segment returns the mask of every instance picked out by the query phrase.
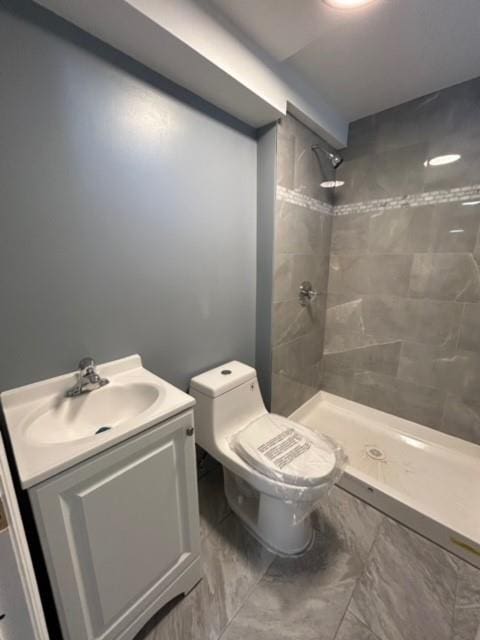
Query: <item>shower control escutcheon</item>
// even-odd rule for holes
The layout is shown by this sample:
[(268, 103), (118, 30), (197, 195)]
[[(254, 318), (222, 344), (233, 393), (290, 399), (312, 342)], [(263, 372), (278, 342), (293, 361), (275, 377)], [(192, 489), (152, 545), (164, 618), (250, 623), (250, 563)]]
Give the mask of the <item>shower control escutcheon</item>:
[(300, 286), (299, 293), (299, 301), (302, 306), (306, 306), (319, 294), (313, 287), (310, 281), (303, 281)]

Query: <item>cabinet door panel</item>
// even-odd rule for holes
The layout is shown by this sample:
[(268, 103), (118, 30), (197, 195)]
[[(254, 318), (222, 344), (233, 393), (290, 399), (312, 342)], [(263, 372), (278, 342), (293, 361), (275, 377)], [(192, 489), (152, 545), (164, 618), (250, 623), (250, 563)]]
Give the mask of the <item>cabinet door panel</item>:
[(40, 535), (46, 555), (50, 575), (54, 571), (54, 589), (63, 624), (71, 639), (114, 638), (134, 619), (139, 608), (144, 608), (182, 572), (198, 551), (198, 522), (196, 514), (196, 489), (193, 439), (184, 434), (189, 421), (182, 417), (153, 429), (33, 489), (32, 498), (37, 521), (41, 521)]
[[(179, 477), (176, 471), (175, 439), (164, 445), (160, 445), (147, 455), (135, 457), (127, 465), (113, 466), (108, 474), (102, 473), (100, 479), (96, 478), (77, 487), (63, 499), (73, 504), (73, 512), (77, 514), (76, 537), (79, 543), (75, 553), (89, 562), (81, 567), (82, 573), (92, 576), (98, 598), (87, 595), (93, 610), (96, 603), (100, 607), (99, 616), (102, 626), (107, 624), (133, 604), (143, 594), (146, 585), (152, 586), (180, 561), (184, 547), (182, 536), (183, 528), (180, 501)], [(135, 530), (132, 536), (132, 524)]]

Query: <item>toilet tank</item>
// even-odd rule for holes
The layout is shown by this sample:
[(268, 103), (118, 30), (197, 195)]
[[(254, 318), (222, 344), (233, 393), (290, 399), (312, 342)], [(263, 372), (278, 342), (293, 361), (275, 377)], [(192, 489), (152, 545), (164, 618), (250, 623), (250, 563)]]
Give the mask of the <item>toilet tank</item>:
[(195, 414), (195, 422), (196, 442), (209, 453), (215, 456), (220, 441), (230, 437), (237, 431), (265, 413), (266, 409), (260, 392), (255, 369), (238, 361), (232, 361), (199, 375), (191, 379), (189, 393), (196, 399)]

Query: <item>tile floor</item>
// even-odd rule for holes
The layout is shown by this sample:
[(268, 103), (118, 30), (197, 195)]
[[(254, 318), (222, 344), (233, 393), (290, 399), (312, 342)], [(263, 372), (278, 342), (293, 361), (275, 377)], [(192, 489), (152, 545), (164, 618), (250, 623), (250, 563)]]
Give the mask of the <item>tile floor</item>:
[(172, 603), (156, 616), (138, 636), (140, 640), (474, 640), (480, 621), (480, 571), (460, 560), (357, 499), (336, 487), (313, 516), (317, 539), (310, 552), (297, 560), (277, 557), (262, 548), (242, 526), (225, 503), (221, 468), (213, 467), (199, 481), (202, 543), (205, 578), (189, 595)]

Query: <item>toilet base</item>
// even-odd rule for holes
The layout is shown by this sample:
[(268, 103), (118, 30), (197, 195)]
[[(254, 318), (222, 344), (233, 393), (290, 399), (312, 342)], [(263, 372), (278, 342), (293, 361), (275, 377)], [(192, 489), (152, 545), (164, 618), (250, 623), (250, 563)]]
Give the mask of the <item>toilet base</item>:
[(298, 503), (286, 502), (274, 497), (256, 491), (246, 482), (224, 468), (225, 486), (225, 493), (229, 506), (238, 516), (253, 535), (269, 550), (279, 555), (286, 556), (298, 556), (309, 550), (313, 542), (314, 532), (309, 515), (302, 517), (302, 509), (309, 511), (309, 505), (302, 505)]

